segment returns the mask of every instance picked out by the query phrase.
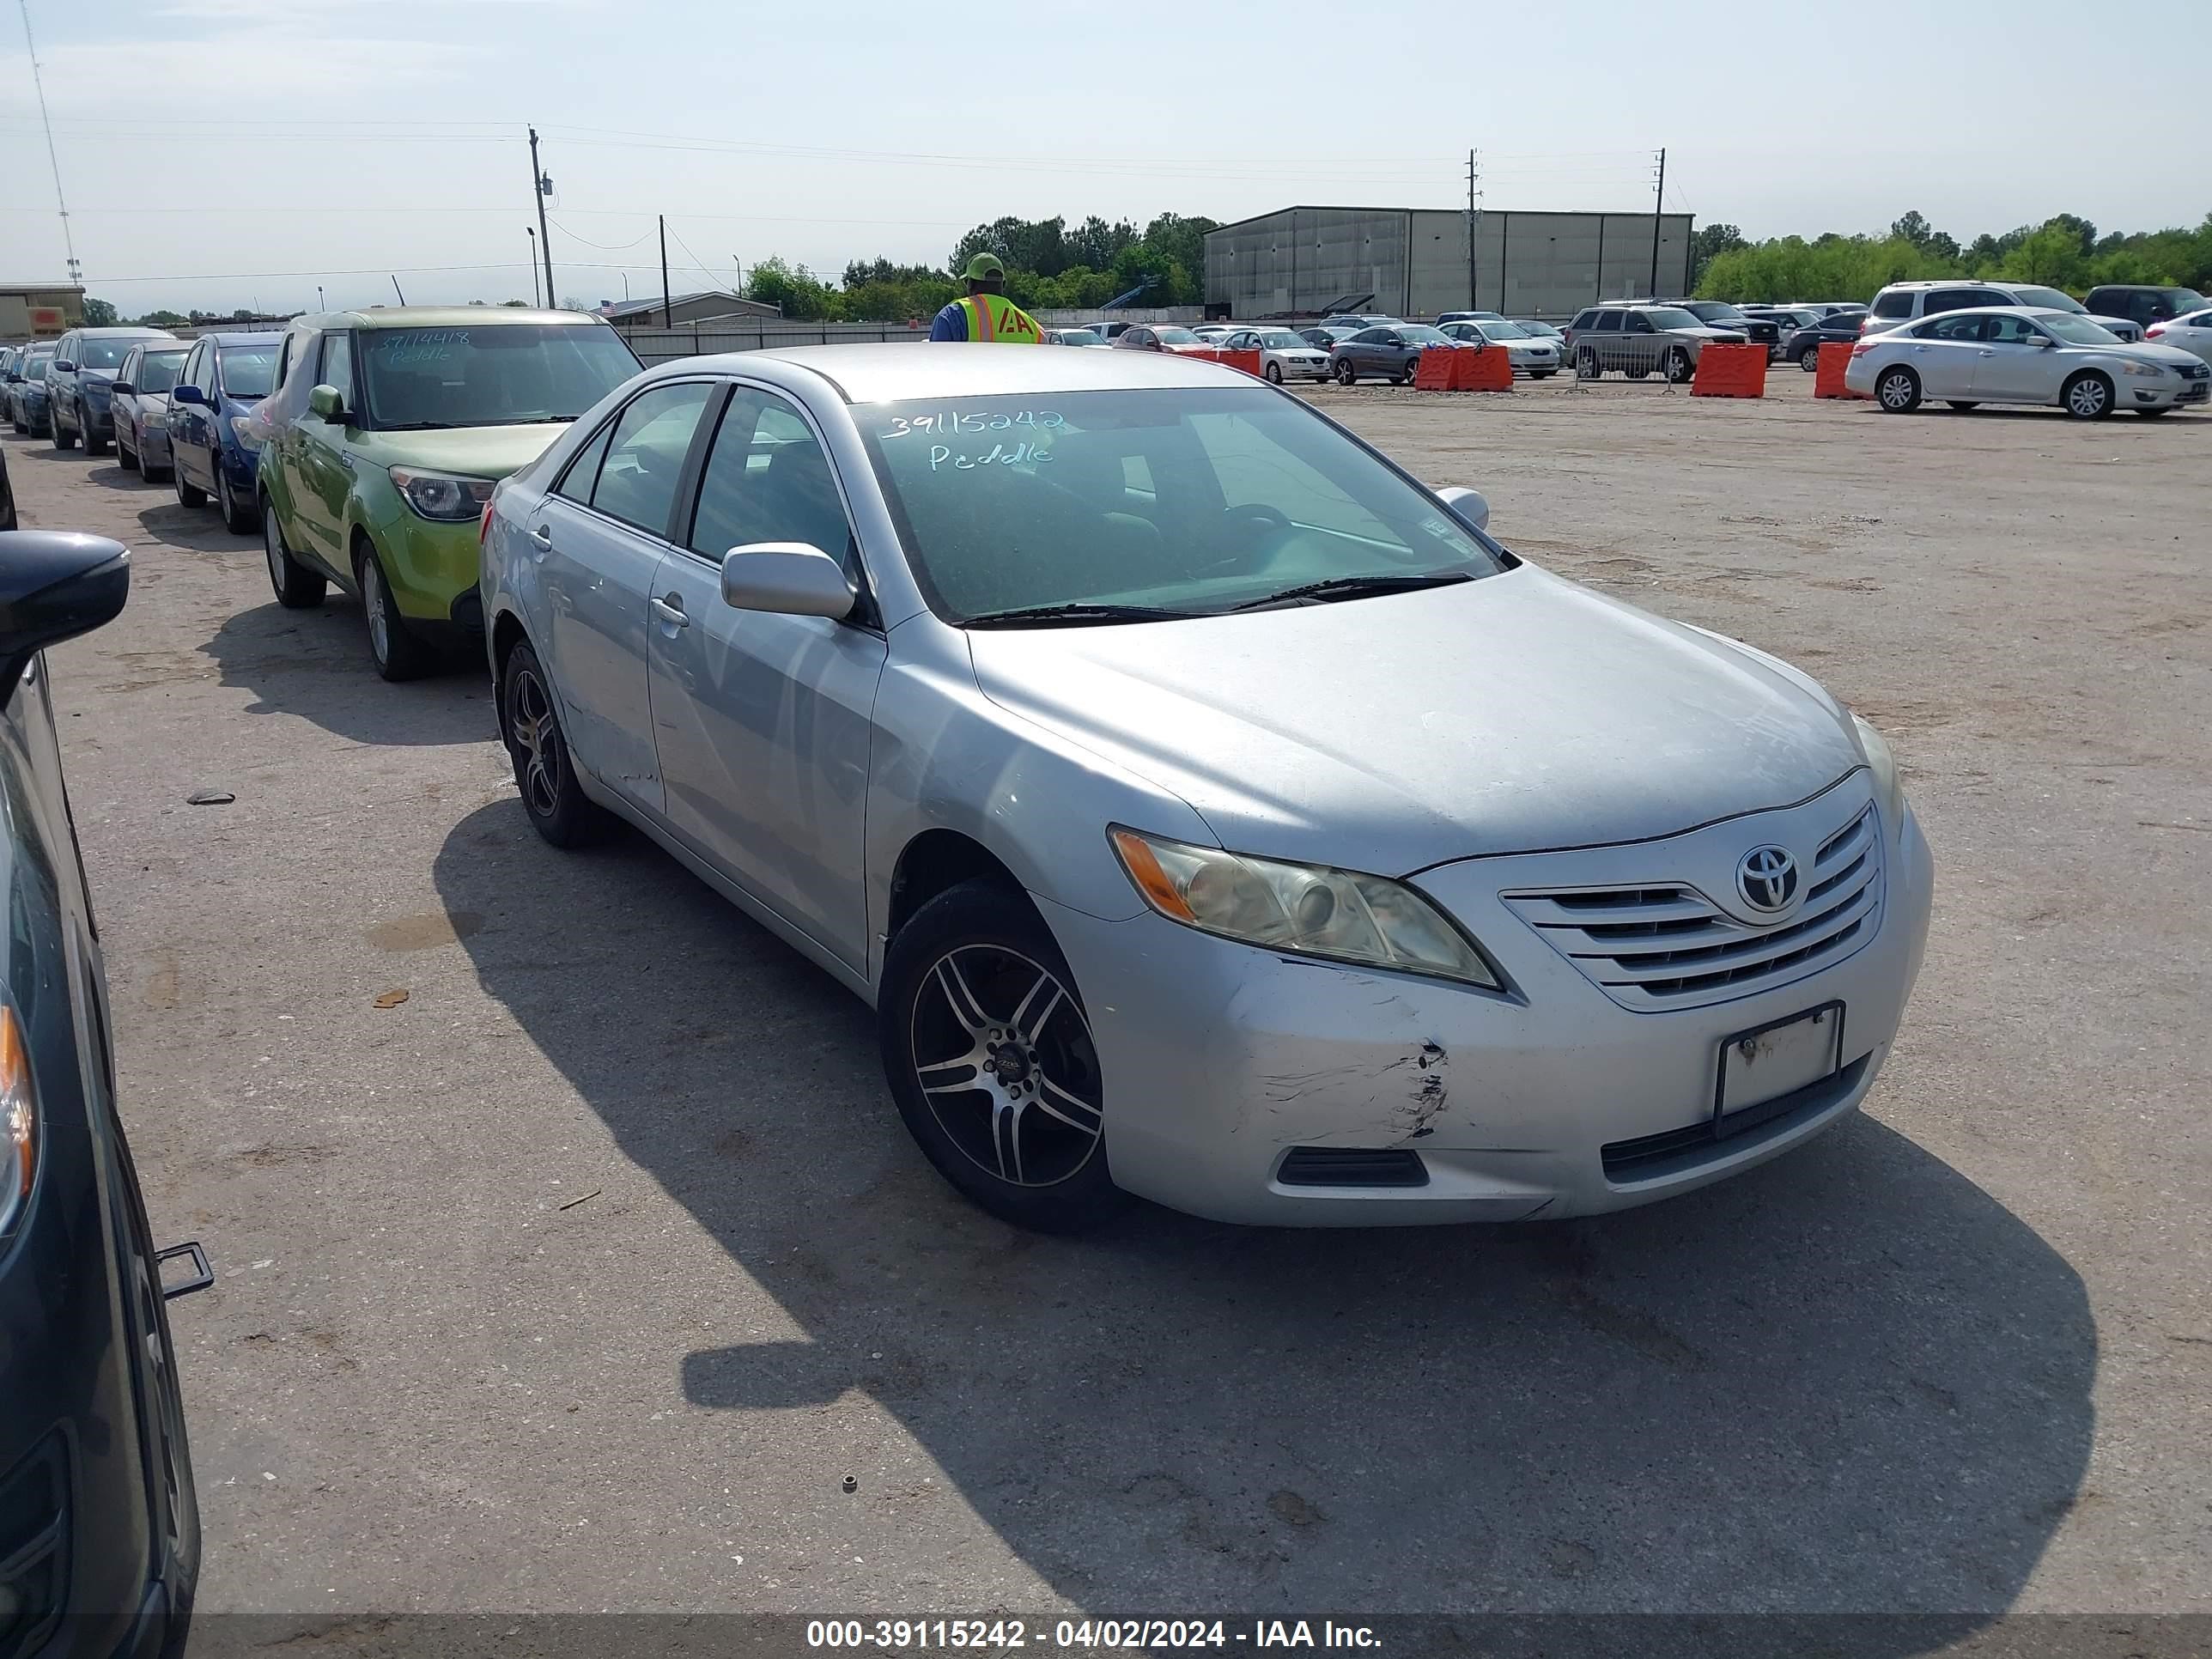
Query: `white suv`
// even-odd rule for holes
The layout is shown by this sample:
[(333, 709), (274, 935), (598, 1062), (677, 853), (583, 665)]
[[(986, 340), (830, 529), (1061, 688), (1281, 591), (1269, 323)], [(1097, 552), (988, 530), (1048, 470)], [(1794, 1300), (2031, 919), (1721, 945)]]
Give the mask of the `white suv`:
[[(1891, 330), (1905, 323), (1947, 312), (1990, 307), (2017, 307), (2050, 309), (2087, 316), (2087, 308), (2062, 291), (2046, 286), (1967, 279), (1895, 283), (1882, 289), (1875, 297), (1861, 333), (1869, 336)], [(2098, 318), (2096, 321), (2124, 341), (2139, 341), (2143, 337), (2141, 325), (2123, 319)]]

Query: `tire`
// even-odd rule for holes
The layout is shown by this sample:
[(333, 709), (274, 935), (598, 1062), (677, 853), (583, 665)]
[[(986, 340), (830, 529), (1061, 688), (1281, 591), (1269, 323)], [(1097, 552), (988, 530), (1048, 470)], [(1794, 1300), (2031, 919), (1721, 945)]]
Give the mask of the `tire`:
[(1979, 407), (1978, 403), (1974, 401), (1954, 400), (1946, 400), (1949, 408), (1960, 412), (1969, 412)]
[(52, 446), (58, 452), (67, 452), (75, 448), (76, 439), (75, 432), (64, 433), (58, 407), (50, 410), (48, 420), (48, 434)]
[(1575, 367), (1577, 379), (1582, 380), (1597, 380), (1601, 374), (1594, 349), (1587, 349), (1577, 354)]
[(1687, 352), (1680, 347), (1671, 348), (1665, 359), (1662, 371), (1664, 378), (1671, 385), (1680, 385), (1694, 378), (1695, 363)]
[(380, 677), (390, 683), (402, 683), (422, 678), (436, 665), (436, 653), (410, 630), (398, 608), (379, 561), (373, 550), (364, 545), (356, 550), (356, 572), (365, 615), (371, 657)]
[(1263, 371), (1264, 376), (1271, 384), (1280, 386), (1283, 382), (1283, 372), (1279, 364), (1270, 362), (1265, 365)]
[(127, 471), (138, 471), (143, 477), (143, 469), (137, 452), (124, 443), (119, 427), (115, 441), (118, 467)]
[(1347, 387), (1352, 386), (1357, 383), (1358, 373), (1353, 365), (1347, 360), (1340, 360), (1336, 368), (1336, 378), (1340, 385)]
[(208, 500), (206, 493), (198, 487), (185, 480), (173, 448), (171, 467), (175, 495), (179, 504), (189, 510), (204, 507)]
[(1112, 1181), (1103, 1137), (1103, 1085), (1078, 988), (1050, 932), (1022, 893), (1000, 881), (985, 879), (963, 883), (927, 903), (894, 937), (887, 956), (877, 1015), (886, 1082), (912, 1136), (940, 1174), (978, 1206), (1013, 1224), (1046, 1232), (1075, 1232), (1098, 1226), (1133, 1201)]
[(502, 665), (499, 702), (501, 733), (514, 765), (518, 789), (533, 825), (548, 844), (568, 850), (604, 841), (613, 826), (612, 817), (584, 793), (578, 781), (559, 722), (558, 705), (547, 674), (527, 641), (516, 644)]
[(1802, 371), (1810, 374), (1817, 372), (1818, 366), (1819, 349), (1817, 345), (1806, 348), (1798, 355), (1797, 362)]
[(320, 572), (305, 568), (294, 558), (283, 539), (281, 524), (273, 503), (264, 498), (261, 502), (265, 557), (276, 599), (283, 608), (298, 610), (320, 606), (327, 594), (328, 578)]
[(110, 446), (110, 441), (95, 437), (88, 429), (83, 432), (83, 447), (87, 456), (98, 456), (106, 453)]
[(233, 534), (247, 535), (253, 533), (259, 526), (251, 504), (238, 501), (219, 455), (216, 462), (216, 503), (226, 526)]
[(2097, 370), (2082, 370), (2069, 379), (2061, 389), (2061, 403), (2069, 416), (2082, 420), (2100, 420), (2111, 413), (2115, 401), (2112, 382)]
[(1921, 384), (1917, 374), (1909, 368), (1899, 364), (1882, 371), (1876, 378), (1875, 393), (1877, 404), (1885, 413), (1908, 414), (1918, 409), (1922, 401)]

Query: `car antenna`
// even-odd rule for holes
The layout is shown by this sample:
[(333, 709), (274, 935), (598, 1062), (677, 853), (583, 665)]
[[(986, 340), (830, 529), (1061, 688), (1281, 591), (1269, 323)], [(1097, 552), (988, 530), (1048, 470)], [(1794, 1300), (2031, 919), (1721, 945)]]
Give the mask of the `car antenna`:
[(400, 305), (404, 307), (406, 304), (404, 294), (397, 280), (396, 273), (390, 276)]

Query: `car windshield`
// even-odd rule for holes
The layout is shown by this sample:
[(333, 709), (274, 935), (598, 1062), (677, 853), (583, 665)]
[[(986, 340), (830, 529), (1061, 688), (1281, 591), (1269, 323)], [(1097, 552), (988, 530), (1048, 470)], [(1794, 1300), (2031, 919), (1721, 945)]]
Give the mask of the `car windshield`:
[(146, 354), (134, 374), (133, 386), (137, 393), (166, 393), (174, 386), (187, 352), (179, 350)]
[(1379, 459), (1303, 404), (1259, 387), (1083, 392), (888, 404), (854, 410), (915, 573), (939, 613), (957, 623), (1041, 607), (1139, 607), (1176, 614), (1212, 613), (1261, 602), (1318, 581), (1454, 580), (1489, 575), (1505, 567), (1503, 554)]
[(128, 338), (86, 337), (78, 343), (76, 361), (82, 368), (113, 369), (139, 341)]
[(1532, 337), (1528, 331), (1510, 321), (1481, 321), (1475, 325), (1484, 337), (1491, 340), (1498, 341)]
[(358, 337), (364, 376), (366, 425), (382, 430), (524, 424), (573, 420), (640, 370), (640, 364), (620, 337), (605, 325), (507, 325), (362, 331)]
[(1682, 308), (1692, 311), (1694, 314), (1709, 321), (1746, 319), (1746, 313), (1732, 305), (1725, 302), (1706, 301)]
[(2043, 327), (2065, 342), (2089, 345), (2120, 344), (2118, 336), (2085, 316), (2039, 316), (2036, 320)]
[(2086, 315), (2087, 308), (2070, 296), (2057, 289), (2038, 286), (2024, 286), (2010, 291), (2020, 305), (2045, 307)]
[(1155, 328), (1154, 331), (1158, 339), (1164, 343), (1178, 344), (1199, 343), (1199, 337), (1194, 331), (1187, 328), (1169, 326)]
[(23, 368), (23, 372), (27, 380), (40, 381), (46, 378), (52, 358), (51, 354), (32, 357)]
[(1075, 328), (1065, 328), (1059, 331), (1057, 337), (1060, 343), (1066, 345), (1094, 345), (1103, 343), (1100, 336), (1091, 330)]
[(1419, 325), (1397, 325), (1396, 331), (1403, 342), (1411, 344), (1427, 344), (1447, 345), (1453, 343), (1451, 338), (1433, 326)]
[(2176, 288), (2161, 290), (2167, 302), (2178, 313), (2203, 308), (2209, 302), (2204, 295), (2191, 289)]
[(1700, 327), (1705, 325), (1698, 316), (1685, 309), (1668, 307), (1660, 307), (1644, 312), (1655, 329), (1664, 330)]
[(222, 388), (228, 397), (243, 400), (257, 400), (268, 396), (273, 388), (277, 346), (273, 343), (261, 346), (221, 349), (218, 354)]
[(1555, 326), (1543, 322), (1521, 321), (1515, 325), (1525, 332), (1534, 336), (1557, 336), (1561, 331)]
[(1271, 330), (1261, 333), (1258, 337), (1263, 348), (1270, 349), (1298, 349), (1307, 348), (1309, 343), (1302, 337), (1288, 330)]

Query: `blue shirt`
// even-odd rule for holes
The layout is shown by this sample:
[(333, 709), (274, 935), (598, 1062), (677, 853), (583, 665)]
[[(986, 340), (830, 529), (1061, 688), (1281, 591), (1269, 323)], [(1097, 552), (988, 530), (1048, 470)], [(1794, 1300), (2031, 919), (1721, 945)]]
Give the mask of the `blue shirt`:
[(938, 314), (932, 324), (929, 338), (933, 342), (965, 342), (969, 338), (966, 311), (962, 303), (957, 301), (947, 304)]

